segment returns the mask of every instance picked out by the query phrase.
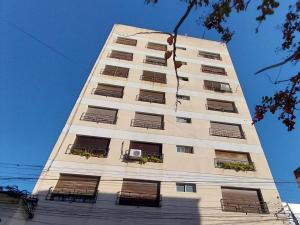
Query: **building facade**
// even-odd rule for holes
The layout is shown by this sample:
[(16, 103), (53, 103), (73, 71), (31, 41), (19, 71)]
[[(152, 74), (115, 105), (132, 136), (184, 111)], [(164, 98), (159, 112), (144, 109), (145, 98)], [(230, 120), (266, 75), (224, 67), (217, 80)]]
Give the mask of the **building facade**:
[(165, 60), (164, 53), (172, 48), (167, 43), (167, 35), (155, 33), (139, 34), (152, 31), (123, 25), (115, 25), (110, 34), (55, 145), (46, 165), (34, 189), (34, 194), (39, 195), (39, 202), (33, 219), (11, 224), (38, 224), (42, 221), (52, 224), (83, 224), (87, 225), (104, 224), (240, 224), (282, 224), (281, 220), (276, 220), (276, 214), (283, 207), (255, 129), (235, 71), (226, 46), (222, 43), (178, 35), (177, 59), (184, 64), (178, 69), (180, 85), (178, 96), (180, 103), (175, 111), (177, 81), (172, 60)]

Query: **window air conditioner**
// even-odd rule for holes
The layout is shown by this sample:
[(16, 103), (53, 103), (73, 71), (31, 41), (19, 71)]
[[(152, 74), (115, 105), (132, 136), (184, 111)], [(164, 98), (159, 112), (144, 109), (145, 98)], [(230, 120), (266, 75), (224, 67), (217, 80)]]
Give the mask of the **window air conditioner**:
[(141, 158), (142, 156), (142, 150), (140, 149), (130, 149), (129, 152), (129, 158)]

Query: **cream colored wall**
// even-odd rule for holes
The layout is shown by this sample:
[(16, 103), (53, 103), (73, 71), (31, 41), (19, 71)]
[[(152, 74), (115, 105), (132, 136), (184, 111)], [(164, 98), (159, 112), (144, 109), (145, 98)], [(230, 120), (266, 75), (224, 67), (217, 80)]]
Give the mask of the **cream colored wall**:
[[(146, 55), (163, 57), (163, 52), (150, 50), (145, 47), (148, 41), (166, 44), (166, 35), (158, 34), (137, 35), (131, 38), (138, 39), (138, 45), (134, 47), (117, 44), (114, 41), (119, 34), (128, 35), (145, 30), (121, 25), (115, 25), (78, 99), (62, 132), (55, 145), (43, 172), (35, 187), (34, 192), (45, 196), (49, 188), (55, 185), (60, 173), (70, 173), (102, 176), (99, 186), (99, 195), (96, 204), (87, 204), (69, 203), (53, 201), (44, 201), (42, 197), (38, 207), (62, 207), (70, 209), (92, 209), (100, 212), (106, 208), (118, 211), (118, 215), (126, 215), (133, 210), (138, 213), (146, 212), (161, 217), (169, 212), (190, 214), (195, 220), (187, 220), (191, 224), (214, 224), (219, 221), (213, 221), (208, 215), (222, 219), (231, 217), (237, 220), (266, 219), (274, 218), (274, 213), (280, 204), (280, 199), (272, 178), (267, 162), (261, 148), (255, 129), (251, 124), (251, 116), (248, 109), (228, 52), (226, 46), (222, 43), (182, 36), (178, 37), (178, 46), (187, 47), (187, 51), (177, 50), (178, 58), (189, 63), (178, 70), (179, 74), (190, 77), (188, 82), (181, 82), (180, 93), (190, 95), (191, 101), (183, 101), (176, 112), (174, 107), (175, 99), (176, 79), (170, 59), (167, 67), (147, 65), (142, 62)], [(122, 178), (130, 178), (149, 179), (162, 181), (161, 190), (163, 197), (162, 208), (150, 208), (115, 205), (116, 193), (121, 190)], [(220, 208), (221, 190), (221, 185), (228, 186), (261, 188), (264, 200), (268, 202), (272, 214), (268, 215), (229, 213), (222, 212)], [(86, 158), (66, 153), (68, 146), (74, 142), (76, 134), (108, 137), (112, 137), (107, 158)], [(147, 141), (155, 141), (163, 144), (164, 162), (141, 165), (137, 163), (127, 163), (122, 160), (122, 156), (129, 147), (130, 140)], [(214, 149), (222, 147), (226, 150), (249, 152), (256, 168), (254, 172), (245, 172), (215, 168), (214, 163), (215, 154)], [(88, 105), (105, 106), (111, 105), (119, 109), (117, 125), (89, 122), (80, 120), (80, 116), (87, 110)], [(164, 114), (165, 124), (165, 130), (157, 130), (131, 127), (130, 123), (134, 116), (135, 111), (140, 111)], [(246, 139), (215, 137), (209, 135), (210, 120), (224, 122), (240, 123), (246, 135)], [(231, 100), (235, 102), (239, 113), (226, 113), (206, 110), (205, 106), (207, 97), (216, 99)], [(92, 95), (92, 90), (100, 83), (104, 83), (125, 86), (123, 99)], [(89, 218), (88, 220), (73, 218), (71, 224), (118, 224), (120, 220), (130, 224), (153, 224), (151, 219), (116, 219), (112, 217), (106, 220)], [(136, 101), (136, 96), (141, 88), (166, 92), (166, 105)], [(143, 69), (147, 69), (167, 73), (167, 84), (154, 84), (139, 80)], [(106, 76), (99, 74), (106, 64), (122, 66), (131, 68), (127, 79)], [(230, 83), (233, 93), (217, 93), (203, 89), (203, 79), (213, 80)], [(176, 193), (176, 184), (172, 180), (197, 180), (197, 193)], [(106, 58), (112, 49), (134, 52), (134, 62)], [(200, 72), (201, 64), (221, 66), (226, 68), (228, 76), (217, 76)], [(222, 61), (205, 59), (197, 56), (199, 50), (221, 53)], [(194, 146), (194, 154), (176, 153), (176, 143)], [(176, 123), (176, 116), (192, 117), (192, 124)], [(182, 220), (155, 220), (155, 224), (183, 224)], [(50, 217), (52, 221), (61, 222), (59, 217)], [(47, 215), (38, 215), (37, 219), (47, 219)], [(282, 224), (282, 222), (267, 222), (260, 224)], [(180, 207), (186, 200), (187, 208)], [(193, 207), (193, 213), (189, 212), (189, 207)], [(251, 222), (244, 224), (255, 224)], [(174, 208), (174, 204), (179, 206)]]

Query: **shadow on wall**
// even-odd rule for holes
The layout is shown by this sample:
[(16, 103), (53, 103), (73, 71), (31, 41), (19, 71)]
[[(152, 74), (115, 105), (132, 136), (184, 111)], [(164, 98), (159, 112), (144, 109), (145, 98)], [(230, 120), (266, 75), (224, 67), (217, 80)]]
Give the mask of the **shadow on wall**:
[[(125, 205), (123, 200), (123, 205), (119, 204), (120, 199), (118, 194), (109, 194), (99, 193), (94, 203), (91, 201), (90, 203), (69, 201), (71, 199), (63, 199), (45, 200), (50, 197), (48, 192), (41, 192), (37, 194), (39, 199), (38, 205), (34, 211), (34, 215), (33, 219), (26, 219), (26, 215), (24, 215), (24, 208), (19, 204), (10, 204), (0, 203), (0, 211), (1, 225), (88, 225), (118, 225), (122, 224), (131, 225), (167, 225), (165, 224), (180, 225), (184, 224), (193, 225), (201, 225), (199, 210), (199, 199), (193, 198), (165, 197), (162, 196), (159, 207), (153, 206), (143, 206)], [(142, 205), (142, 199), (137, 199), (139, 205)]]

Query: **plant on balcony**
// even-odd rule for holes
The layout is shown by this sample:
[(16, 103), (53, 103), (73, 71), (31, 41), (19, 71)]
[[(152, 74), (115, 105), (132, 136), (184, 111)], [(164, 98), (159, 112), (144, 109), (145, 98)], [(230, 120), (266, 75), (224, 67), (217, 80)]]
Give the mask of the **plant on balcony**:
[(158, 163), (162, 163), (163, 161), (162, 159), (156, 156), (145, 156), (141, 158), (140, 161), (141, 164), (144, 164), (148, 162)]
[(254, 171), (255, 169), (253, 164), (248, 164), (237, 162), (224, 162), (220, 164), (220, 167), (226, 169), (234, 169), (236, 171)]

